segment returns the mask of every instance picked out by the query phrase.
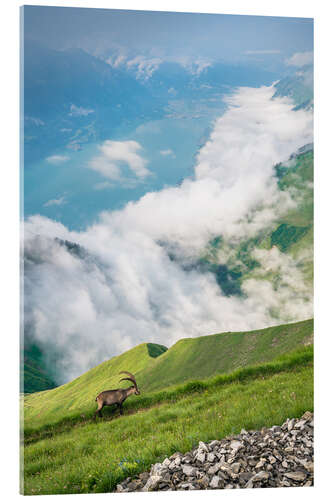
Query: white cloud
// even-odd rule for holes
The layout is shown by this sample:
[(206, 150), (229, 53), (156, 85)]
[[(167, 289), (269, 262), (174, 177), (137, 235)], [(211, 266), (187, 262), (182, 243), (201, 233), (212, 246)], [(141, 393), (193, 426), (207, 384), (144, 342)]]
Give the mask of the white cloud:
[(108, 189), (116, 187), (116, 184), (108, 181), (103, 182), (97, 183), (94, 185), (94, 189), (97, 190), (101, 190)]
[(126, 61), (127, 67), (130, 68), (136, 68), (137, 74), (137, 78), (139, 79), (141, 78), (145, 80), (149, 79), (152, 75), (158, 68), (163, 61), (161, 58), (155, 57), (151, 58), (143, 56), (137, 56), (134, 58)]
[(93, 109), (90, 109), (74, 105), (75, 104), (71, 104), (70, 109), (69, 116), (79, 117), (88, 115), (95, 112)]
[(128, 69), (133, 69), (136, 73), (136, 79), (148, 80), (158, 68), (163, 61), (160, 57), (152, 57), (148, 55), (139, 55), (131, 58), (128, 54), (120, 53), (111, 55), (104, 61), (109, 65), (114, 68), (118, 68), (122, 66)]
[[(32, 328), (36, 338), (51, 350), (56, 349), (62, 353), (60, 382), (70, 379), (96, 364), (144, 341), (155, 342), (169, 345), (181, 338), (223, 331), (256, 329), (277, 323), (303, 319), (312, 315), (312, 298), (294, 262), (274, 249), (255, 254), (263, 268), (271, 267), (281, 274), (281, 285), (273, 286), (256, 275), (242, 283), (243, 297), (223, 296), (212, 274), (199, 272), (193, 265), (203, 252), (212, 237), (220, 235), (229, 246), (255, 235), (260, 230), (269, 227), (294, 203), (287, 193), (278, 191), (273, 165), (286, 159), (301, 146), (312, 141), (312, 114), (306, 110), (293, 111), (293, 102), (286, 98), (271, 99), (275, 90), (272, 86), (257, 89), (243, 88), (227, 98), (228, 110), (216, 123), (210, 138), (198, 154), (194, 180), (187, 179), (180, 186), (146, 194), (137, 202), (128, 203), (123, 210), (102, 213), (95, 224), (81, 232), (70, 231), (61, 224), (39, 215), (29, 217), (25, 224), (26, 277), (25, 322)], [(101, 149), (103, 161), (119, 169), (119, 162), (128, 157), (128, 144), (106, 141)], [(58, 242), (55, 237), (82, 245), (81, 257)], [(135, 142), (129, 149), (134, 157), (140, 149)]]
[(25, 118), (24, 118), (26, 122), (29, 122), (36, 126), (45, 126), (45, 122), (39, 118), (29, 116), (25, 116)]
[(212, 62), (210, 60), (201, 58), (195, 58), (187, 56), (182, 56), (174, 58), (174, 61), (178, 63), (182, 66), (188, 71), (192, 74), (197, 76), (210, 66), (212, 66)]
[(69, 156), (63, 155), (53, 155), (51, 156), (46, 158), (46, 160), (47, 162), (55, 165), (60, 164), (67, 162), (70, 158)]
[(286, 60), (286, 64), (289, 65), (298, 67), (302, 67), (306, 65), (313, 64), (313, 52), (308, 52), (295, 53), (293, 56)]
[[(115, 68), (123, 66), (127, 67), (129, 69), (135, 70), (137, 79), (148, 80), (163, 62), (174, 62), (179, 64), (192, 74), (198, 76), (206, 69), (212, 65), (212, 61), (207, 59), (187, 56), (166, 56), (138, 55), (132, 58), (129, 56), (122, 53), (109, 56), (105, 61), (106, 63)], [(175, 94), (177, 93), (174, 88), (169, 88), (169, 94)]]
[(111, 66), (116, 68), (120, 66), (126, 62), (126, 57), (124, 54), (120, 54), (115, 56), (109, 56), (111, 57), (107, 58), (105, 62)]
[(98, 172), (105, 177), (111, 180), (120, 182), (128, 179), (125, 178), (122, 173), (122, 167), (126, 164), (137, 179), (143, 179), (151, 173), (146, 167), (147, 162), (140, 154), (142, 151), (142, 147), (137, 141), (116, 141), (106, 140), (99, 148), (100, 154), (92, 159), (88, 164), (88, 167)]
[(161, 132), (161, 125), (156, 121), (149, 121), (138, 126), (135, 131), (136, 134), (160, 134)]
[(161, 150), (160, 153), (162, 156), (175, 156), (173, 150), (171, 149), (165, 149), (167, 150)]
[(43, 205), (44, 207), (55, 206), (60, 206), (66, 204), (67, 202), (64, 196), (57, 199), (52, 199), (48, 201)]
[[(293, 317), (297, 307), (299, 317), (304, 319), (312, 316), (312, 307), (313, 293), (312, 288), (304, 282), (300, 266), (306, 262), (312, 261), (313, 257), (310, 250), (302, 254), (296, 259), (287, 254), (281, 253), (276, 246), (268, 250), (260, 249), (255, 249), (252, 255), (255, 260), (261, 264), (261, 267), (256, 270), (254, 278), (245, 281), (244, 286), (244, 290), (252, 300), (254, 308), (257, 308), (256, 304), (264, 301), (265, 306), (278, 313), (282, 308), (286, 317)], [(265, 275), (273, 272), (277, 277), (279, 285), (273, 291), (273, 283), (262, 279)]]
[(202, 59), (198, 59), (194, 61), (193, 67), (193, 71), (196, 75), (200, 75), (203, 71), (212, 65), (211, 61), (206, 60)]
[(248, 50), (244, 52), (244, 54), (249, 55), (270, 55), (282, 53), (281, 52), (280, 50), (270, 49), (263, 49), (261, 50)]

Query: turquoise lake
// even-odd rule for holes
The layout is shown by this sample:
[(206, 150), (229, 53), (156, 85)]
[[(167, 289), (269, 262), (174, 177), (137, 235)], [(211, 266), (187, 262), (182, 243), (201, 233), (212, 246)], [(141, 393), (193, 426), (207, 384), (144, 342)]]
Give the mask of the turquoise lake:
[[(215, 102), (206, 102), (198, 109), (191, 109), (189, 105), (185, 110), (171, 110), (168, 117), (158, 120), (143, 122), (138, 126), (129, 124), (120, 128), (108, 139), (120, 141), (136, 140), (142, 147), (140, 155), (148, 161), (146, 166), (152, 173), (142, 182), (137, 182), (135, 186), (127, 187), (117, 182), (110, 188), (110, 180), (88, 167), (89, 161), (99, 154), (99, 145), (103, 142), (83, 144), (80, 151), (72, 151), (65, 149), (56, 153), (70, 158), (62, 164), (49, 164), (46, 159), (30, 165), (24, 172), (24, 217), (34, 214), (40, 214), (61, 222), (71, 229), (82, 230), (96, 221), (101, 211), (121, 209), (128, 202), (140, 199), (145, 193), (158, 190), (181, 183), (183, 179), (192, 175), (197, 152), (208, 139), (216, 118), (222, 115), (225, 108), (222, 97)], [(51, 200), (62, 200), (63, 203), (46, 205)]]

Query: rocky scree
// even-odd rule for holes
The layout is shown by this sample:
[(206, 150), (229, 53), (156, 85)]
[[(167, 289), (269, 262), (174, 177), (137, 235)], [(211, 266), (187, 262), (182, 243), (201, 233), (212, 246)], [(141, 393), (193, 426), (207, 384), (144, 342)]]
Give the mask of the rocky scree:
[(281, 426), (274, 426), (268, 429), (263, 427), (260, 431), (250, 431), (242, 430), (240, 434), (207, 443), (199, 442), (198, 447), (185, 454), (177, 452), (162, 462), (152, 465), (150, 472), (145, 472), (134, 478), (128, 478), (116, 486), (118, 492), (173, 490), (256, 488), (306, 486), (313, 486), (313, 474), (314, 470), (313, 457), (313, 413), (307, 412), (299, 419), (289, 419)]

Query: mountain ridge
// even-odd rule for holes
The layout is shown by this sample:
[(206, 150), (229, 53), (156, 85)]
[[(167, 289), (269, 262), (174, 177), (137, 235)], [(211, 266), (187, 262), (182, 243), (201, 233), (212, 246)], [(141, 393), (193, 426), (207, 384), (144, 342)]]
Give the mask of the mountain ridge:
[(148, 343), (142, 343), (135, 347), (96, 366), (70, 382), (56, 388), (28, 395), (24, 397), (25, 408), (24, 413), (26, 425), (30, 426), (42, 421), (56, 422), (66, 414), (66, 418), (81, 412), (91, 413), (95, 408), (94, 399), (99, 392), (115, 387), (125, 387), (128, 382), (119, 382), (119, 371), (126, 370), (135, 374), (139, 387), (143, 394), (156, 391), (194, 380), (203, 379), (222, 374), (227, 374), (237, 369), (264, 362), (269, 362), (280, 356), (307, 344), (311, 344), (313, 340), (313, 319), (247, 332), (227, 332), (180, 340), (168, 349), (152, 343), (162, 353), (155, 358), (151, 357), (148, 350)]

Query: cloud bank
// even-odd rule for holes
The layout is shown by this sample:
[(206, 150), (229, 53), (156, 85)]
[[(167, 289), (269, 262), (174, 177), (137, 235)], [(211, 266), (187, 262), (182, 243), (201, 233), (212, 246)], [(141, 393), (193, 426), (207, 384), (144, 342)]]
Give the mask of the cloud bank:
[[(59, 383), (67, 381), (93, 366), (142, 342), (158, 342), (169, 346), (180, 338), (226, 331), (254, 329), (282, 322), (303, 319), (312, 315), (311, 293), (307, 290), (295, 263), (275, 249), (254, 255), (264, 268), (271, 266), (281, 274), (281, 281), (274, 287), (259, 276), (243, 281), (242, 296), (223, 296), (213, 274), (200, 272), (195, 264), (204, 253), (211, 239), (219, 235), (231, 245), (246, 240), (271, 224), (295, 203), (287, 193), (278, 190), (273, 165), (286, 159), (300, 147), (312, 141), (312, 113), (304, 110), (293, 111), (294, 104), (287, 98), (271, 98), (276, 90), (272, 87), (255, 88), (241, 88), (227, 98), (228, 110), (216, 121), (210, 138), (197, 155), (194, 178), (185, 180), (181, 185), (146, 194), (137, 202), (129, 202), (123, 210), (101, 213), (97, 223), (81, 232), (70, 231), (60, 223), (38, 215), (29, 217), (24, 224), (25, 268), (25, 328), (43, 345), (59, 353), (57, 371)], [(113, 180), (119, 176), (119, 163), (126, 162), (137, 176), (146, 176), (145, 165), (141, 160), (139, 144), (129, 141), (125, 143), (105, 141), (95, 164), (106, 177)], [(64, 244), (66, 240), (75, 244)]]

